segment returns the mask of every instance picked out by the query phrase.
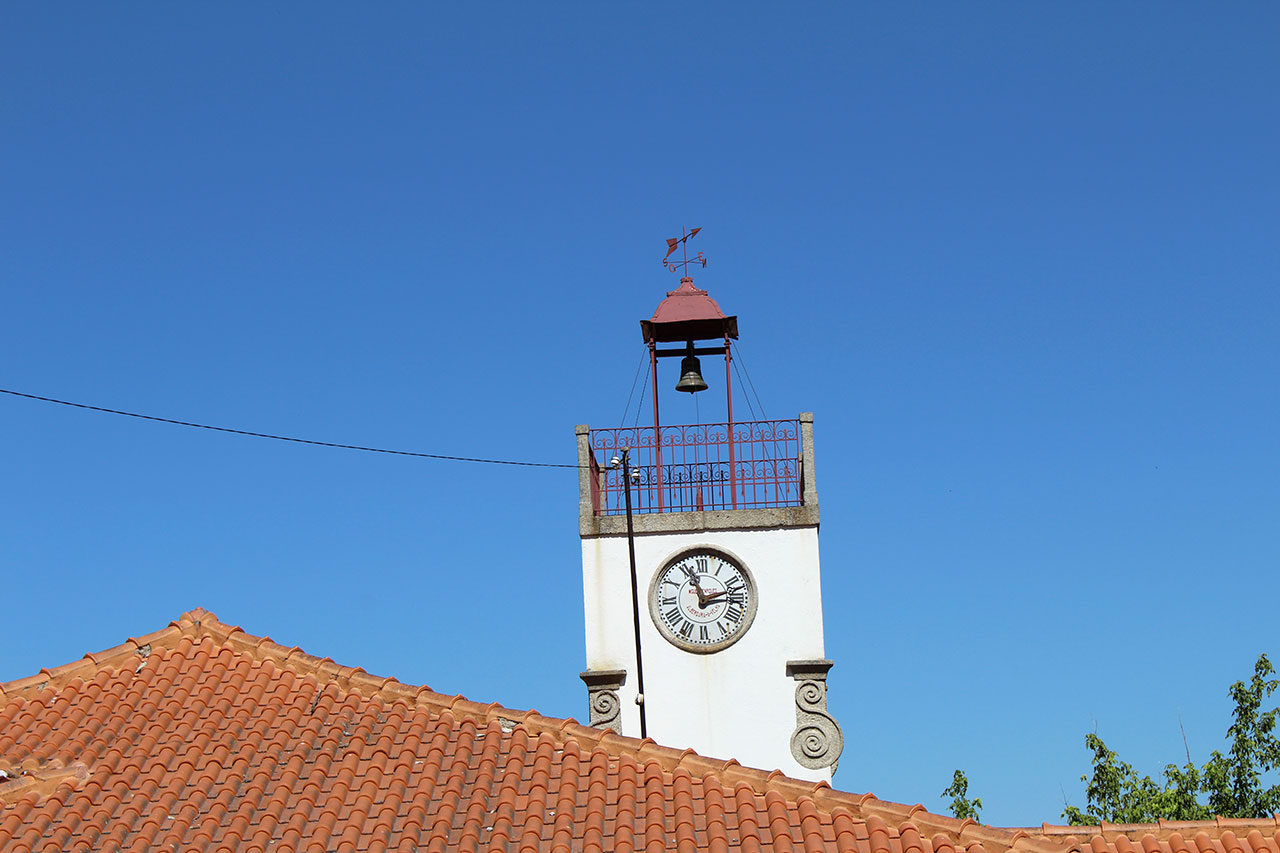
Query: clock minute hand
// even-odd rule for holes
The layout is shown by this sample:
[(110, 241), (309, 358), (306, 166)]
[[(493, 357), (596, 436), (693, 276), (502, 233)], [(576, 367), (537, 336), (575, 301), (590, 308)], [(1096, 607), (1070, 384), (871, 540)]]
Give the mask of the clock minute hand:
[(692, 578), (694, 589), (698, 598), (700, 609), (705, 608), (706, 604), (709, 599), (706, 593), (702, 590), (699, 577), (695, 574)]

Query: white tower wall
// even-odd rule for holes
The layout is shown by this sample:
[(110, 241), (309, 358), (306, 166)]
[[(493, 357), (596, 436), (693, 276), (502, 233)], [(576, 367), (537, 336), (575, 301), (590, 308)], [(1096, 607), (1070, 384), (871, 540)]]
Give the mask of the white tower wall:
[[(666, 746), (689, 747), (706, 756), (737, 759), (743, 765), (780, 770), (799, 779), (830, 780), (830, 769), (814, 770), (801, 766), (792, 754), (790, 742), (797, 723), (795, 692), (798, 684), (787, 672), (787, 661), (824, 658), (817, 527), (776, 530), (724, 530), (636, 536), (641, 636), (648, 735)], [(750, 629), (735, 645), (714, 654), (696, 654), (679, 649), (661, 637), (649, 614), (647, 592), (652, 575), (677, 553), (693, 546), (714, 546), (739, 558), (756, 580), (758, 609)], [(588, 670), (625, 670), (629, 676), (619, 691), (623, 734), (640, 736), (630, 576), (626, 536), (613, 536), (582, 540), (587, 657)]]

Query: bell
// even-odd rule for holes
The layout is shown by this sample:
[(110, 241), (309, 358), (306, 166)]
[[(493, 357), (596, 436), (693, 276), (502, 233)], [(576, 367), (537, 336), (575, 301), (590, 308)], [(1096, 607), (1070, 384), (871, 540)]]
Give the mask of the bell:
[(691, 393), (706, 390), (708, 386), (701, 375), (699, 358), (691, 354), (683, 358), (681, 364), (681, 377), (674, 390)]

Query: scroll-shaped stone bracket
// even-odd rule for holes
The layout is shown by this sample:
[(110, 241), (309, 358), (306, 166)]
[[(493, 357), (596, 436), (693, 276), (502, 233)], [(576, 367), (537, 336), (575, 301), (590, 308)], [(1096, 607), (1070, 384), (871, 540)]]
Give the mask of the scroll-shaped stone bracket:
[(618, 691), (626, 682), (626, 670), (589, 670), (579, 674), (587, 687), (589, 706), (589, 726), (610, 729), (620, 734), (622, 733), (621, 708)]
[(827, 711), (827, 673), (834, 664), (830, 659), (790, 660), (786, 664), (786, 674), (798, 682), (796, 690), (796, 707), (797, 725), (790, 742), (791, 754), (802, 767), (816, 770), (828, 767), (834, 772), (843, 749), (843, 736), (840, 726)]

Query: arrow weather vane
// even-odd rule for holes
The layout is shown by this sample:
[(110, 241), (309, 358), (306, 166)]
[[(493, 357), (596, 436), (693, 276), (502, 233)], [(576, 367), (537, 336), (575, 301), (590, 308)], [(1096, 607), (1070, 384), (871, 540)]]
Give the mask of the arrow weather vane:
[[(699, 264), (705, 269), (707, 261), (702, 252), (698, 252), (694, 259), (688, 258), (687, 241), (698, 233), (702, 228), (696, 227), (686, 232), (682, 226), (682, 236), (678, 238), (667, 238), (668, 250), (662, 261), (665, 267), (671, 272), (682, 270), (686, 277), (689, 264)], [(677, 247), (683, 247), (683, 261), (669, 262), (670, 255), (676, 251)]]

